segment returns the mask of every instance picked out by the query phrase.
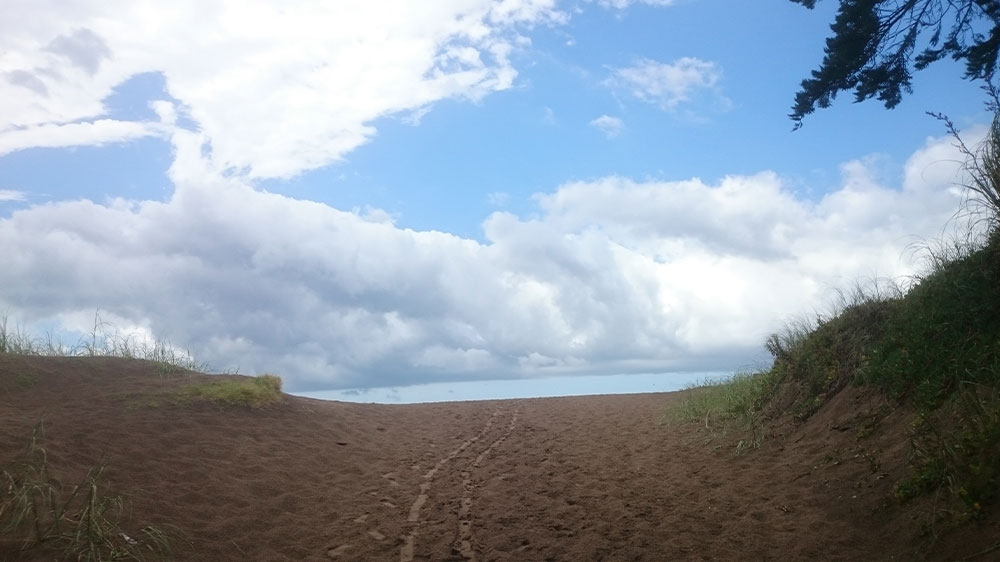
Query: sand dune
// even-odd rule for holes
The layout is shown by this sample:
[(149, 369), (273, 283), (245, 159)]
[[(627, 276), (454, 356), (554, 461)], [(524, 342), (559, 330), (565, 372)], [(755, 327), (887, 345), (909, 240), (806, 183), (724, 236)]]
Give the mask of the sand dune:
[[(133, 509), (126, 529), (152, 524), (180, 530), (185, 540), (174, 540), (178, 561), (419, 561), (914, 560), (919, 541), (906, 526), (905, 507), (885, 506), (887, 471), (901, 470), (904, 451), (887, 439), (854, 449), (828, 419), (808, 428), (792, 428), (760, 450), (734, 458), (731, 448), (706, 446), (692, 426), (661, 424), (662, 415), (678, 393), (407, 405), (361, 405), (288, 397), (283, 405), (259, 410), (158, 402), (155, 397), (200, 374), (161, 376), (152, 363), (104, 358), (32, 358), (0, 355), (0, 461), (17, 457), (33, 427), (42, 419), (49, 464), (61, 480), (72, 482), (104, 459), (108, 489), (127, 495)], [(949, 560), (982, 546), (993, 529), (978, 529), (924, 553), (932, 559)], [(25, 553), (0, 545), (0, 560), (50, 560), (52, 555)], [(841, 410), (858, 409), (863, 396), (845, 397)]]

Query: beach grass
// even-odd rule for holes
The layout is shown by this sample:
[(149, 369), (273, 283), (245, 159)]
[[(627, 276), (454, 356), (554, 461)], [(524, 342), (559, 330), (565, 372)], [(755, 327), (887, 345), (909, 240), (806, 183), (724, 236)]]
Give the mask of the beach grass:
[(775, 391), (777, 380), (771, 370), (737, 373), (721, 381), (709, 381), (688, 388), (683, 398), (668, 415), (675, 420), (699, 423), (707, 441), (718, 441), (735, 436), (735, 453), (739, 453), (760, 447), (766, 434), (765, 408)]
[(102, 464), (92, 466), (80, 482), (72, 486), (64, 486), (51, 472), (46, 451), (39, 443), (43, 427), (40, 422), (32, 431), (24, 454), (0, 469), (0, 539), (6, 546), (22, 552), (43, 549), (61, 559), (85, 562), (166, 560), (171, 558), (171, 539), (161, 527), (147, 525), (130, 534), (123, 527), (127, 509), (123, 496), (106, 492), (101, 478), (106, 466)]
[(187, 384), (173, 394), (174, 401), (182, 403), (201, 402), (207, 402), (220, 406), (238, 406), (252, 408), (262, 408), (283, 402), (282, 382), (279, 376), (268, 374), (252, 377), (230, 378)]

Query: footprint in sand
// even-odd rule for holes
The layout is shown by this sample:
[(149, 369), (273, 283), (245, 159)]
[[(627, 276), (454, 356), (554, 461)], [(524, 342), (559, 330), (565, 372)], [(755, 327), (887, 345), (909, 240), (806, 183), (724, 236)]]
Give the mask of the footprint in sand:
[(471, 511), (474, 504), (474, 493), (477, 487), (472, 478), (473, 470), (479, 469), (485, 460), (493, 450), (509, 438), (513, 431), (517, 422), (519, 412), (515, 411), (505, 432), (478, 455), (467, 470), (462, 472), (463, 486), (463, 495), (460, 502), (460, 508), (458, 518), (458, 539), (453, 551), (461, 556), (466, 560), (474, 562), (476, 560), (472, 537), (472, 520)]
[(396, 487), (400, 485), (396, 478), (396, 473), (390, 472), (382, 475), (380, 477), (388, 481), (391, 486)]
[[(412, 504), (406, 521), (413, 525), (409, 533), (403, 537), (403, 543), (400, 553), (400, 562), (411, 562), (415, 555), (415, 545), (419, 530), (421, 509), (429, 497), (429, 491), (438, 472), (470, 446), (485, 437), (496, 421), (500, 414), (499, 408), (492, 415), (478, 434), (462, 443), (445, 457), (440, 460), (422, 476), (423, 480), (419, 487), (419, 492)], [(471, 471), (478, 468), (493, 449), (509, 437), (517, 420), (518, 413), (514, 411), (508, 429), (498, 438), (478, 454), (467, 470), (462, 471), (463, 487), (463, 495), (460, 501), (459, 526), (459, 538), (454, 551), (467, 560), (475, 560), (475, 554), (472, 545), (472, 531), (471, 510), (474, 502), (472, 497), (474, 490)]]
[(346, 544), (328, 549), (327, 554), (328, 558), (337, 558), (343, 556), (351, 548), (351, 544)]

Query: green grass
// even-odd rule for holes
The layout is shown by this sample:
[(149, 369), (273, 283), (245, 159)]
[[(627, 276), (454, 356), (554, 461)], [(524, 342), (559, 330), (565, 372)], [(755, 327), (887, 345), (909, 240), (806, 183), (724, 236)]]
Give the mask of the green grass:
[(38, 383), (38, 376), (33, 374), (20, 373), (15, 376), (14, 382), (15, 386), (18, 390), (27, 390), (34, 386)]
[(759, 448), (766, 433), (765, 424), (766, 420), (765, 409), (778, 381), (771, 370), (752, 373), (738, 373), (722, 381), (705, 383), (688, 389), (683, 399), (669, 414), (672, 419), (699, 424), (707, 441), (723, 440), (736, 435), (735, 452), (739, 454), (747, 450)]
[(60, 559), (85, 562), (165, 560), (171, 557), (170, 539), (159, 527), (145, 526), (135, 531), (126, 531), (123, 526), (127, 505), (121, 496), (105, 492), (101, 478), (106, 466), (97, 465), (89, 469), (85, 477), (76, 485), (65, 487), (52, 475), (45, 450), (38, 443), (41, 432), (41, 423), (32, 432), (24, 455), (0, 469), (0, 538), (23, 553), (39, 551), (56, 554)]
[(282, 381), (277, 375), (262, 375), (254, 377), (231, 378), (188, 384), (175, 393), (175, 399), (181, 403), (200, 402), (207, 402), (221, 406), (239, 406), (253, 408), (260, 408), (277, 404), (283, 401), (283, 395), (281, 391)]
[(858, 373), (858, 381), (874, 385), (898, 398), (909, 398), (921, 408), (932, 409), (943, 402), (963, 383), (981, 383), (993, 385), (1000, 383), (1000, 301), (1000, 245), (995, 240), (991, 245), (972, 252), (965, 258), (945, 264), (923, 279), (894, 308), (884, 325), (884, 335), (868, 347), (868, 362)]

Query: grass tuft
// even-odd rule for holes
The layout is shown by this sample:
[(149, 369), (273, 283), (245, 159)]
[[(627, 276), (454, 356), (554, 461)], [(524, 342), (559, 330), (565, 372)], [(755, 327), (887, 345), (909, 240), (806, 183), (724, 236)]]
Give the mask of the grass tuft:
[(25, 454), (0, 470), (0, 545), (6, 544), (21, 552), (43, 550), (60, 554), (63, 560), (75, 559), (79, 562), (98, 562), (128, 560), (138, 561), (167, 559), (171, 556), (170, 541), (166, 533), (157, 527), (146, 526), (129, 536), (122, 526), (127, 505), (121, 496), (104, 492), (101, 477), (105, 468), (103, 464), (90, 468), (81, 482), (67, 489), (51, 475), (46, 452), (38, 443), (41, 433), (40, 424), (33, 429)]
[(230, 378), (187, 385), (177, 392), (176, 397), (181, 402), (205, 401), (222, 406), (239, 406), (253, 408), (260, 408), (277, 404), (283, 402), (282, 385), (281, 378), (275, 375), (267, 374), (248, 378)]
[(760, 447), (766, 434), (765, 427), (766, 414), (764, 410), (776, 390), (778, 381), (773, 370), (748, 373), (737, 373), (722, 381), (709, 382), (689, 388), (681, 401), (668, 415), (674, 419), (699, 424), (708, 441), (725, 438), (734, 433), (739, 436), (735, 446), (736, 454)]

